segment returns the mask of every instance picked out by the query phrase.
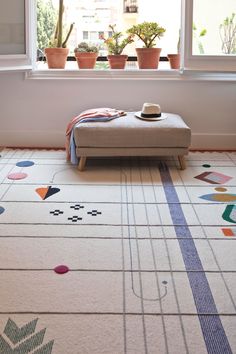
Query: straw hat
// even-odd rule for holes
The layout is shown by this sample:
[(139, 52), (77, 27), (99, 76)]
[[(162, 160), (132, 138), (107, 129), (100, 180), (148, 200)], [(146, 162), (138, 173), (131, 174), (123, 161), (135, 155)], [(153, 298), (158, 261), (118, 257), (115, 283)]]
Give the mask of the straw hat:
[(161, 108), (159, 104), (148, 103), (144, 103), (142, 109), (142, 111), (136, 112), (135, 115), (137, 117), (146, 120), (162, 120), (168, 117), (167, 116), (167, 115), (163, 113), (161, 113)]

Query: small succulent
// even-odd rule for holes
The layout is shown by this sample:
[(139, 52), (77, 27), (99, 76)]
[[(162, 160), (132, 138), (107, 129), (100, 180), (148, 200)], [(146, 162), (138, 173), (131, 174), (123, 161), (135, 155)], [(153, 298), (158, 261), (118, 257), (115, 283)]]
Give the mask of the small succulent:
[(74, 50), (75, 54), (77, 52), (83, 52), (81, 53), (88, 52), (92, 52), (97, 53), (98, 51), (98, 47), (94, 45), (89, 45), (89, 44), (85, 42), (80, 42), (82, 43), (79, 43), (77, 47)]

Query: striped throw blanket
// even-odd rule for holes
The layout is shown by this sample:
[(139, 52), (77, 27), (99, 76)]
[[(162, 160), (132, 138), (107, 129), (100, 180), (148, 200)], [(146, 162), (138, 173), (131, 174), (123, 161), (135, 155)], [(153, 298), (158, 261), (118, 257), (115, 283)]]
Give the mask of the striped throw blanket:
[(67, 127), (66, 132), (66, 141), (65, 145), (66, 151), (66, 158), (68, 162), (69, 160), (72, 164), (76, 164), (78, 163), (78, 159), (76, 155), (76, 148), (74, 138), (74, 129), (75, 125), (76, 125), (83, 122), (98, 122), (96, 121), (104, 122), (126, 115), (124, 111), (111, 108), (95, 108), (93, 109), (85, 110), (80, 114), (76, 117), (72, 118)]

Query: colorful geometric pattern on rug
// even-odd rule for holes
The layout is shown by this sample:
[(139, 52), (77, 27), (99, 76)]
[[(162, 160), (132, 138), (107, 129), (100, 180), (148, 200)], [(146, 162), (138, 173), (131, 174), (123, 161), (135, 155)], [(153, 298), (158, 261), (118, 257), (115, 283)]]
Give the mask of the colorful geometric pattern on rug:
[(236, 228), (222, 228), (222, 231), (225, 236), (230, 237), (236, 236)]
[[(235, 327), (236, 323), (236, 237), (236, 209), (234, 204), (236, 192), (236, 152), (190, 153), (187, 158), (187, 170), (179, 170), (178, 162), (173, 158), (89, 158), (85, 171), (81, 172), (66, 163), (64, 150), (5, 149), (1, 152), (0, 167), (0, 353), (63, 354), (167, 354), (208, 354), (236, 353)], [(9, 174), (24, 173), (27, 169), (27, 179), (8, 179)], [(211, 172), (204, 172), (205, 168), (210, 168)]]
[(216, 172), (204, 172), (199, 175), (194, 177), (196, 178), (203, 181), (213, 184), (222, 184), (227, 182), (233, 177), (227, 176), (226, 175)]

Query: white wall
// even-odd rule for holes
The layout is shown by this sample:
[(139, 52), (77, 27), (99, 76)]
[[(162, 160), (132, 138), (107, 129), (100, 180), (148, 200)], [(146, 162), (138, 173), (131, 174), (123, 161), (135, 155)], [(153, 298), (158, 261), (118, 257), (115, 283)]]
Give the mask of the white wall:
[(68, 120), (85, 109), (96, 107), (108, 106), (120, 109), (137, 111), (141, 110), (143, 102), (152, 102), (159, 103), (163, 111), (177, 113), (181, 115), (192, 130), (192, 147), (203, 149), (236, 149), (236, 82), (208, 82), (129, 80), (25, 80), (23, 73), (0, 73), (0, 146), (39, 147), (64, 147), (64, 133)]

